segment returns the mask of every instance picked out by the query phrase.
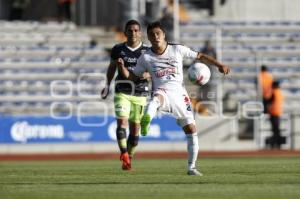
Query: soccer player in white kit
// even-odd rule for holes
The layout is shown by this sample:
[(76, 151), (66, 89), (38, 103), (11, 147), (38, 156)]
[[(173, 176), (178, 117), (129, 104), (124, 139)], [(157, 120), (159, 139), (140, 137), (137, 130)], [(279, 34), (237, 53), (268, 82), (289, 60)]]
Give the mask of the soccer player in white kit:
[(192, 50), (184, 45), (170, 44), (165, 40), (165, 31), (160, 22), (155, 22), (148, 25), (147, 30), (148, 39), (151, 43), (151, 48), (141, 55), (137, 62), (136, 66), (130, 73), (124, 66), (124, 62), (121, 58), (117, 60), (117, 65), (120, 71), (125, 77), (134, 81), (139, 79), (146, 71), (151, 74), (152, 84), (153, 96), (147, 106), (146, 111), (141, 121), (141, 134), (145, 136), (148, 132), (151, 121), (155, 116), (158, 110), (171, 113), (177, 119), (177, 123), (183, 128), (187, 138), (188, 162), (188, 175), (194, 175), (203, 176), (196, 168), (196, 163), (199, 149), (197, 133), (193, 114), (190, 99), (183, 84), (183, 59), (190, 58), (201, 61), (205, 63), (215, 65), (221, 73), (227, 74), (231, 71), (229, 67), (220, 63), (210, 56)]

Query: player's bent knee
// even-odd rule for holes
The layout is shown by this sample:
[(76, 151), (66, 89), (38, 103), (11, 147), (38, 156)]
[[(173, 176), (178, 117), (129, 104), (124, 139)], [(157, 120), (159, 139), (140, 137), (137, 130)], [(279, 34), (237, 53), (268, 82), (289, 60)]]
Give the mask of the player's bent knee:
[(197, 133), (195, 124), (187, 124), (189, 125), (185, 125), (183, 128), (183, 129), (186, 135), (187, 134), (192, 134)]
[(117, 126), (120, 128), (127, 128), (128, 126), (128, 122), (127, 118), (118, 118), (117, 121)]

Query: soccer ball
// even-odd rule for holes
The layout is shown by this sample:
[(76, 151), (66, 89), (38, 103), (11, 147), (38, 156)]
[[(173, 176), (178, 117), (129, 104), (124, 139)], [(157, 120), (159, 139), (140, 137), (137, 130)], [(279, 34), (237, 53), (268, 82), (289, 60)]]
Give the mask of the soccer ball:
[(192, 65), (188, 68), (188, 76), (189, 80), (193, 83), (201, 86), (204, 85), (210, 80), (211, 74), (210, 70), (208, 66), (202, 63), (196, 63)]

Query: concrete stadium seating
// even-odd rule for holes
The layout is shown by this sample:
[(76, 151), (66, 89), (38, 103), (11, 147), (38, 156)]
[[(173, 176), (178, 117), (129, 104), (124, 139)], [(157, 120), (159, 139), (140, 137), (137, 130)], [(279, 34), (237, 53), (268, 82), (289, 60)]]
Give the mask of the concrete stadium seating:
[[(36, 22), (24, 22), (18, 21), (14, 22), (0, 21), (0, 70), (1, 74), (0, 79), (0, 112), (6, 112), (26, 109), (47, 112), (52, 101), (61, 101), (52, 96), (50, 82), (64, 80), (72, 83), (72, 96), (64, 99), (75, 104), (81, 100), (95, 100), (99, 94), (104, 75), (109, 62), (109, 56), (101, 44), (93, 47), (90, 46), (91, 36), (77, 28), (75, 24), (65, 22), (61, 23), (55, 22), (42, 23)], [(299, 80), (300, 72), (300, 60), (299, 56), (300, 44), (300, 22), (296, 21), (211, 21), (191, 21), (180, 25), (181, 42), (197, 50), (201, 49), (205, 40), (210, 39), (212, 43), (216, 41), (216, 28), (219, 27), (222, 31), (222, 61), (232, 67), (232, 72), (228, 78), (222, 79), (223, 83), (224, 95), (231, 95), (230, 99), (242, 102), (258, 99), (256, 88), (256, 81), (258, 66), (265, 64), (269, 66), (276, 79), (281, 80), (286, 99), (286, 111), (298, 109), (297, 102), (300, 98), (300, 84)], [(60, 91), (68, 93), (69, 85), (60, 85)], [(88, 74), (85, 80), (80, 79), (83, 74)], [(82, 88), (82, 93), (78, 93), (78, 88)], [(97, 73), (96, 77), (92, 77), (92, 73)], [(81, 94), (89, 94), (82, 97)], [(95, 96), (88, 99), (91, 95)]]
[(276, 79), (282, 82), (282, 87), (285, 94), (285, 106), (284, 110), (287, 112), (298, 110), (300, 109), (296, 102), (300, 100), (299, 95), (300, 87), (298, 81), (300, 74), (300, 60), (299, 56), (300, 42), (300, 21), (209, 21), (191, 21), (181, 25), (181, 37), (184, 44), (190, 46), (199, 51), (203, 46), (205, 40), (211, 40), (214, 45), (216, 41), (216, 29), (221, 30), (222, 40), (222, 62), (229, 65), (232, 69), (232, 72), (228, 78), (222, 79), (224, 86), (224, 95), (231, 95), (230, 99), (234, 99), (238, 102), (245, 102), (251, 100), (257, 100), (258, 96), (256, 86), (257, 73), (261, 64), (267, 65)]
[[(73, 103), (72, 107), (76, 110), (77, 104), (83, 101), (99, 100), (100, 89), (103, 85), (104, 78), (96, 81), (90, 80), (88, 76), (84, 79), (80, 79), (82, 74), (105, 74), (109, 61), (109, 56), (102, 45), (90, 46), (91, 36), (78, 30), (75, 24), (67, 22), (60, 23), (56, 22), (38, 23), (40, 22), (24, 22), (18, 21), (12, 22), (0, 21), (0, 70), (1, 74), (0, 79), (0, 112), (14, 114), (49, 114), (51, 103), (56, 101)], [(52, 83), (63, 81), (68, 83), (58, 85), (51, 87)]]

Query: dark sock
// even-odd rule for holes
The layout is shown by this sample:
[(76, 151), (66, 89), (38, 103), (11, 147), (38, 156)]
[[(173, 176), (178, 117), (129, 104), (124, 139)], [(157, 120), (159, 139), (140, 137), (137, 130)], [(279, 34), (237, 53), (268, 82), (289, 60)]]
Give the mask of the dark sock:
[(118, 127), (116, 131), (116, 135), (119, 148), (121, 153), (123, 153), (127, 152), (126, 134), (126, 129), (124, 128), (120, 128)]
[(138, 144), (139, 138), (138, 134), (137, 136), (133, 135), (130, 134), (128, 138), (128, 139), (127, 143), (129, 156), (132, 158), (135, 152), (135, 149)]

